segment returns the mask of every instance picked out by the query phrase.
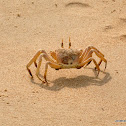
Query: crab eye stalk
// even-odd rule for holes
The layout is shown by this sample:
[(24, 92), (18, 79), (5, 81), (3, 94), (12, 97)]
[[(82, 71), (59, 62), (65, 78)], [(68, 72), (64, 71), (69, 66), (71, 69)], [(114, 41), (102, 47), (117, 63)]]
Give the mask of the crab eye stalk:
[(70, 36), (69, 38), (69, 49), (71, 47)]
[(63, 38), (62, 40), (61, 46), (63, 49)]

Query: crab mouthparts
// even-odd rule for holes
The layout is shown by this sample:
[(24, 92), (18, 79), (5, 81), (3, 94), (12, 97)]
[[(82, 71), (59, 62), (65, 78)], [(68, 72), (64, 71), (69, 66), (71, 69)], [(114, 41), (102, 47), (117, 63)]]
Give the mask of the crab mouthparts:
[(73, 60), (71, 59), (68, 58), (70, 57), (64, 57), (62, 61), (63, 64), (72, 65), (73, 64)]

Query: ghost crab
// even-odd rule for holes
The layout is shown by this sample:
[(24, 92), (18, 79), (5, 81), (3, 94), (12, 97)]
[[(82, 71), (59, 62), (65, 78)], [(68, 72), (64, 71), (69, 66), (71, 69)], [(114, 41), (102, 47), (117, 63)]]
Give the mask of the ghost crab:
[[(44, 83), (48, 83), (46, 78), (48, 66), (55, 69), (55, 70), (64, 69), (75, 68), (79, 69), (90, 64), (91, 61), (93, 61), (95, 65), (95, 69), (98, 71), (97, 76), (99, 75), (100, 69), (99, 67), (103, 60), (105, 63), (105, 70), (107, 65), (107, 60), (105, 59), (103, 54), (98, 50), (95, 47), (91, 46), (87, 47), (84, 51), (80, 49), (72, 49), (70, 48), (71, 46), (70, 38), (69, 37), (69, 49), (64, 49), (63, 42), (63, 38), (62, 41), (61, 46), (62, 48), (54, 51), (50, 51), (50, 53), (53, 59), (50, 58), (48, 54), (47, 54), (45, 50), (41, 50), (36, 53), (35, 55), (30, 61), (27, 65), (26, 67), (28, 71), (32, 78), (33, 78), (33, 76), (29, 68), (33, 62), (37, 68), (36, 73), (36, 75), (40, 81), (41, 80)], [(42, 80), (39, 76), (39, 70), (42, 62), (42, 58), (46, 58), (45, 59), (47, 62), (45, 66), (44, 80)], [(92, 57), (93, 51), (100, 59), (99, 63), (97, 64), (96, 60), (93, 58)], [(36, 61), (39, 56), (38, 66), (36, 62)]]

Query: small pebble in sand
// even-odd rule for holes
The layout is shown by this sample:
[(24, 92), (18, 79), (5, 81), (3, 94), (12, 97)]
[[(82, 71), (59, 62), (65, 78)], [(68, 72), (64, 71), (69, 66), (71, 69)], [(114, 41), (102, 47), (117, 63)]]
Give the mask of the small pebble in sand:
[(119, 73), (117, 72), (119, 71), (115, 70), (116, 73)]
[(34, 91), (31, 93), (38, 93), (38, 91)]
[(7, 89), (3, 90), (6, 92), (7, 92)]
[(117, 10), (113, 10), (113, 11), (110, 12), (112, 13), (116, 11)]
[(19, 14), (17, 14), (17, 17), (21, 17), (21, 15)]

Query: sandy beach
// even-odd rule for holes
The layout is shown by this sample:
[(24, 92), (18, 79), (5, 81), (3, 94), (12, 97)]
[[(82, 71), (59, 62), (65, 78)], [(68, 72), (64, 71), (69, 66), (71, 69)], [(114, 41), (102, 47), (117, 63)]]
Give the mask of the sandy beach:
[[(11, 1), (7, 0), (1, 0), (0, 3), (0, 75), (0, 126), (125, 126), (126, 124), (126, 0), (68, 0), (67, 1), (61, 0), (21, 0), (23, 1), (15, 0)], [(108, 64), (105, 73), (104, 70), (105, 63), (103, 61), (100, 67), (101, 71), (97, 79), (93, 62), (85, 68), (77, 69), (68, 69), (56, 70), (49, 67), (48, 69), (47, 78), (49, 85), (47, 86), (40, 81), (35, 75), (36, 69), (34, 64), (30, 66), (34, 78), (32, 80), (25, 67), (38, 50), (44, 50), (48, 53), (57, 49), (61, 48), (62, 38), (64, 41), (64, 47), (68, 49), (69, 41), (69, 36), (71, 39), (72, 49), (82, 49), (84, 50), (91, 45), (95, 47), (104, 54)], [(40, 71), (40, 77), (43, 77), (46, 61), (43, 59)], [(98, 57), (93, 53), (94, 58), (99, 61)]]

